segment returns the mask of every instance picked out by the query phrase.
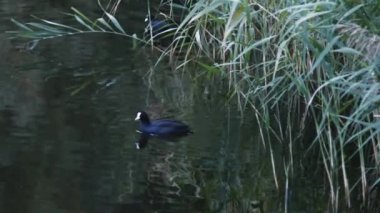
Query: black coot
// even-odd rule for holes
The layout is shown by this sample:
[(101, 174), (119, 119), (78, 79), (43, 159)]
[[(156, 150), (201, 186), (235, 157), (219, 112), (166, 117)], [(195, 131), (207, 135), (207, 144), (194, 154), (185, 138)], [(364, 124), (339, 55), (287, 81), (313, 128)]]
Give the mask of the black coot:
[(139, 132), (152, 136), (163, 138), (180, 137), (193, 133), (190, 128), (189, 126), (178, 120), (162, 119), (151, 121), (150, 120), (146, 112), (142, 111), (137, 113), (135, 120), (140, 120), (140, 123)]
[(146, 23), (147, 21), (147, 25), (145, 28), (144, 34), (144, 38), (147, 42), (148, 41), (153, 38), (154, 43), (162, 45), (167, 46), (173, 41), (173, 37), (177, 28), (177, 24), (176, 24), (172, 21), (169, 19), (160, 19), (152, 17), (147, 17), (145, 21)]

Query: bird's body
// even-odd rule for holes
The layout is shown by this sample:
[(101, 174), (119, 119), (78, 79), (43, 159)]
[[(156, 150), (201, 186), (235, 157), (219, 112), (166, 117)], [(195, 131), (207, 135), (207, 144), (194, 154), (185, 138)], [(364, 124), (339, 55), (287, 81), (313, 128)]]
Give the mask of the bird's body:
[(145, 27), (144, 34), (144, 38), (146, 41), (150, 41), (152, 39), (154, 43), (161, 43), (165, 45), (165, 46), (170, 44), (173, 40), (173, 37), (177, 28), (177, 24), (176, 24), (172, 21), (168, 19), (160, 19), (152, 17), (148, 18), (146, 18), (147, 26)]
[(138, 112), (135, 120), (140, 120), (140, 126), (138, 131), (144, 134), (147, 134), (151, 136), (159, 137), (163, 138), (178, 137), (186, 136), (187, 135), (193, 133), (188, 125), (187, 125), (182, 122), (177, 120), (165, 119), (161, 119), (150, 121), (149, 117), (148, 116), (145, 112)]

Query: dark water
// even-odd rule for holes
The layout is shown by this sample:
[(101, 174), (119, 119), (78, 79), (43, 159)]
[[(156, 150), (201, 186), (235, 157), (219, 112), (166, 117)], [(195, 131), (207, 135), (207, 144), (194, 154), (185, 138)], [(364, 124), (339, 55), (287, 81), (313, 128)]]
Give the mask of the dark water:
[[(141, 48), (133, 50), (131, 40), (107, 35), (88, 35), (56, 39), (41, 42), (34, 51), (25, 51), (16, 47), (23, 43), (7, 40), (4, 31), (17, 29), (8, 21), (11, 17), (25, 21), (33, 20), (28, 14), (70, 22), (58, 11), (67, 11), (73, 5), (85, 13), (95, 17), (100, 14), (95, 1), (58, 1), (26, 0), (10, 1), (0, 0), (0, 46), (0, 212), (154, 212), (283, 212), (285, 207), (283, 190), (276, 190), (268, 148), (263, 146), (255, 121), (248, 116), (242, 123), (239, 112), (233, 107), (226, 107), (222, 96), (209, 98), (203, 95), (205, 89), (194, 86), (186, 75), (171, 72), (169, 66), (159, 66), (151, 79), (146, 74), (156, 63), (149, 51)], [(182, 120), (191, 126), (196, 133), (175, 143), (151, 140), (145, 149), (136, 151), (135, 144), (139, 137), (135, 130), (137, 126), (134, 120), (136, 112), (142, 109), (147, 110), (155, 117), (171, 117)], [(312, 181), (299, 177), (289, 198), (288, 208), (297, 211), (324, 209), (326, 199)], [(143, 34), (146, 1), (129, 1), (121, 4), (118, 17), (129, 33)], [(279, 151), (275, 160), (282, 157)]]

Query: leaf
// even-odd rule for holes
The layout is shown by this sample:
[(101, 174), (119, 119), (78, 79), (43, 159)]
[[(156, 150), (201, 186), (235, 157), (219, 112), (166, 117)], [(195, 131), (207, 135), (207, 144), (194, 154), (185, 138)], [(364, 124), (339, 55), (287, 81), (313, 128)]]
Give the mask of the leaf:
[(121, 32), (125, 34), (125, 32), (115, 17), (109, 13), (106, 12), (105, 14), (106, 14), (116, 28)]
[(321, 65), (324, 61), (324, 57), (329, 54), (330, 51), (337, 42), (339, 40), (340, 36), (337, 36), (335, 37), (329, 41), (329, 42), (324, 48), (322, 52), (320, 53), (315, 61), (309, 71), (309, 75), (311, 75), (317, 67)]
[(200, 49), (203, 49), (203, 44), (202, 46), (201, 38), (199, 30), (197, 30), (195, 34), (195, 39)]
[(342, 22), (343, 20), (358, 10), (363, 7), (364, 7), (364, 4), (360, 4), (352, 8), (348, 11), (339, 19), (338, 23)]
[(33, 23), (29, 23), (27, 24), (36, 28), (41, 29), (48, 32), (57, 33), (62, 34), (60, 33), (64, 32), (54, 27), (50, 27), (50, 26), (43, 24), (37, 23), (31, 22)]
[(75, 8), (73, 7), (71, 7), (72, 10), (80, 17), (82, 17), (80, 18), (87, 22), (93, 24), (93, 22), (85, 15)]
[(311, 19), (327, 14), (333, 12), (331, 11), (324, 11), (322, 12), (310, 12), (306, 15), (301, 18), (295, 22), (295, 25), (298, 26), (304, 22), (305, 22)]
[[(75, 13), (74, 16), (77, 21), (87, 28), (92, 31), (95, 31), (93, 27), (91, 27), (96, 24), (95, 23), (89, 19), (89, 18), (82, 13), (80, 11), (73, 7), (71, 7), (71, 11), (72, 9)], [(93, 25), (91, 26), (89, 25)]]
[(347, 47), (344, 47), (337, 49), (331, 51), (334, 52), (342, 53), (346, 54), (361, 55), (363, 54), (361, 52), (356, 50), (352, 48)]
[(87, 28), (92, 31), (94, 31), (94, 29), (86, 23), (84, 23), (86, 22), (77, 15), (74, 15), (75, 19), (81, 24)]
[(217, 68), (214, 66), (208, 65), (201, 62), (195, 62), (202, 67), (207, 71), (208, 77), (210, 77), (216, 74), (221, 73), (221, 70)]
[(97, 22), (99, 22), (109, 29), (109, 30), (114, 31), (116, 31), (103, 19), (105, 18), (99, 18), (98, 17)]
[(25, 25), (26, 24), (23, 24), (19, 22), (12, 18), (11, 17), (11, 22), (12, 22), (18, 26), (19, 27), (27, 31), (32, 32), (33, 32), (33, 30)]
[(245, 16), (244, 15), (245, 8), (244, 7), (240, 2), (233, 2), (233, 4), (231, 8), (230, 16), (226, 25), (226, 29), (224, 33), (224, 37), (223, 40), (225, 41), (229, 35), (233, 30), (240, 22)]
[(239, 55), (235, 57), (233, 61), (238, 61), (238, 59), (248, 52), (260, 45), (270, 41), (272, 38), (276, 37), (274, 34), (273, 36), (267, 37), (260, 40), (254, 43), (243, 50)]
[(217, 8), (222, 5), (223, 5), (224, 1), (210, 1), (212, 2), (208, 5), (200, 4), (195, 4), (194, 8), (193, 8), (182, 22), (178, 28), (182, 28), (185, 24), (191, 23), (203, 16), (208, 16), (212, 14), (215, 10)]
[(82, 30), (66, 25), (55, 22), (49, 21), (50, 20), (40, 19), (41, 21), (46, 23), (52, 25), (59, 27), (65, 28), (68, 29), (79, 32), (80, 31)]

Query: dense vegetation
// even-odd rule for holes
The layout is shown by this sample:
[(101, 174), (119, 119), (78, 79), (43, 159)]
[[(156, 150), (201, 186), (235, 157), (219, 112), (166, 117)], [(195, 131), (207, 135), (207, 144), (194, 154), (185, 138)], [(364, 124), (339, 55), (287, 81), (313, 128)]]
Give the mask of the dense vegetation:
[[(359, 199), (362, 207), (368, 209), (379, 208), (376, 200), (380, 181), (379, 173), (380, 159), (379, 83), (380, 75), (380, 3), (374, 0), (370, 1), (251, 1), (247, 0), (237, 1), (222, 0), (218, 1), (201, 0), (180, 5), (172, 2), (163, 2), (166, 8), (161, 11), (165, 14), (164, 20), (173, 23), (161, 33), (169, 35), (172, 39), (165, 47), (156, 45), (156, 40), (162, 39), (162, 35), (151, 34), (148, 41), (127, 34), (111, 12), (102, 7), (104, 13), (102, 17), (93, 21), (74, 8), (72, 15), (80, 25), (75, 27), (44, 20), (24, 24), (13, 20), (21, 29), (15, 35), (37, 41), (62, 36), (89, 33), (111, 33), (132, 38), (161, 52), (162, 56), (159, 60), (169, 57), (174, 65), (176, 71), (188, 71), (188, 67), (199, 66), (202, 77), (216, 81), (227, 81), (228, 92), (226, 96), (231, 101), (236, 100), (241, 110), (250, 115), (252, 111), (259, 122), (262, 139), (270, 150), (275, 146), (282, 146), (284, 150), (283, 168), (272, 167), (277, 188), (287, 188), (286, 183), (281, 184), (277, 177), (285, 176), (286, 180), (294, 178), (294, 170), (303, 168), (300, 162), (307, 160), (316, 168), (324, 171), (323, 177), (328, 183), (329, 197), (329, 208), (336, 213), (340, 207), (351, 206), (351, 201)], [(301, 150), (305, 154), (301, 156), (293, 154)], [(181, 10), (180, 15), (174, 11)]]

